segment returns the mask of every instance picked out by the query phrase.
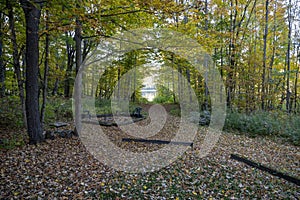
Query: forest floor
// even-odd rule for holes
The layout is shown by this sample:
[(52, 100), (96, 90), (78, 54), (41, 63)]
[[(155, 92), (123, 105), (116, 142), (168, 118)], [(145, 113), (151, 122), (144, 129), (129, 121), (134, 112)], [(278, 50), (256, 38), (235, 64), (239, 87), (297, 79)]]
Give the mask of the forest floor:
[[(289, 144), (278, 143), (273, 140), (261, 137), (253, 138), (231, 133), (223, 133), (211, 152), (203, 159), (199, 154), (201, 145), (208, 128), (200, 127), (194, 142), (194, 147), (189, 149), (179, 158), (171, 164), (157, 171), (140, 174), (120, 172), (109, 167), (94, 158), (88, 151), (79, 138), (56, 138), (37, 145), (26, 145), (7, 150), (0, 150), (1, 159), (0, 168), (1, 172), (0, 183), (0, 199), (14, 198), (19, 199), (25, 198), (56, 199), (186, 199), (297, 199), (300, 195), (300, 187), (283, 179), (271, 175), (230, 158), (230, 154), (237, 154), (264, 165), (295, 177), (300, 178), (300, 148)], [(127, 135), (117, 127), (102, 127), (105, 133), (116, 146), (136, 152), (151, 151), (158, 149), (165, 145), (142, 143), (128, 143), (120, 141)], [(156, 137), (158, 139), (169, 139), (178, 128), (178, 117), (168, 116), (167, 123)], [(149, 119), (136, 123), (143, 125), (149, 124)], [(10, 131), (1, 127), (0, 132), (4, 134)]]

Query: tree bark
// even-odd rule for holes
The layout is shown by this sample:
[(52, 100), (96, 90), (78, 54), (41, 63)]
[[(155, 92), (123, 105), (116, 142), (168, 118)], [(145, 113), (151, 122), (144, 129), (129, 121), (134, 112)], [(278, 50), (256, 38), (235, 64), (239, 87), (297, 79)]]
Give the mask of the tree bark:
[(233, 9), (238, 6), (236, 5), (234, 5), (233, 0), (231, 0), (230, 3), (230, 37), (228, 54), (229, 56), (229, 68), (227, 74), (226, 80), (227, 98), (227, 106), (230, 110), (232, 106), (233, 94), (233, 74), (235, 62), (235, 41), (234, 34), (236, 26), (236, 21), (237, 11)]
[(21, 72), (20, 66), (20, 62), (19, 60), (20, 56), (18, 48), (16, 33), (15, 28), (15, 21), (12, 4), (11, 3), (9, 0), (7, 0), (7, 6), (9, 14), (8, 13), (9, 19), (9, 25), (11, 33), (11, 40), (13, 47), (13, 64), (15, 73), (17, 80), (19, 92), (19, 96), (22, 110), (24, 126), (27, 127), (26, 111), (25, 100), (24, 84)]
[(188, 68), (188, 66), (186, 70), (187, 82), (189, 83), (187, 83), (189, 98), (189, 103), (192, 103), (192, 99), (191, 86), (191, 85), (190, 70)]
[[(81, 25), (80, 21), (77, 16), (76, 20), (75, 37), (74, 36), (75, 41), (75, 45), (76, 55), (75, 59), (76, 61), (76, 81), (74, 86), (75, 88), (74, 92), (75, 98), (74, 97), (75, 103), (75, 124), (76, 126), (75, 131), (75, 135), (78, 136), (81, 130), (81, 105), (82, 85), (82, 74), (83, 73), (79, 72), (82, 61), (82, 52), (81, 43), (82, 39), (81, 32)], [(79, 8), (79, 5), (77, 5), (77, 8)]]
[[(274, 65), (276, 49), (277, 45), (276, 33), (277, 27), (277, 20), (276, 16), (277, 10), (277, 0), (275, 0), (274, 3), (274, 12), (273, 23), (274, 23), (272, 32), (273, 32), (272, 50), (272, 54), (269, 67), (268, 75), (267, 79), (269, 83), (271, 79), (272, 80), (273, 65)], [(273, 87), (272, 83), (268, 85), (268, 90), (267, 95), (268, 93), (270, 100), (269, 98), (267, 104), (268, 108), (273, 108)]]
[(46, 27), (45, 27), (47, 34), (46, 32), (45, 47), (45, 53), (44, 70), (43, 85), (43, 89), (42, 94), (43, 92), (43, 100), (41, 110), (41, 126), (44, 127), (45, 110), (47, 101), (48, 80), (49, 64), (49, 44), (50, 42), (48, 30), (49, 30), (49, 23), (48, 25), (49, 17), (49, 12), (47, 8), (46, 13)]
[(265, 26), (263, 40), (264, 40), (263, 53), (263, 61), (262, 84), (261, 93), (262, 91), (261, 98), (261, 109), (264, 110), (265, 110), (265, 106), (266, 90), (266, 69), (267, 51), (267, 42), (268, 28), (268, 24), (269, 6), (269, 0), (266, 0), (265, 7)]
[(297, 49), (296, 64), (296, 74), (295, 78), (294, 95), (295, 100), (294, 103), (294, 111), (296, 114), (297, 110), (297, 101), (298, 95), (297, 91), (298, 87), (298, 79), (300, 68), (299, 60), (297, 59), (300, 59), (300, 46), (298, 46)]
[(288, 11), (288, 45), (286, 57), (287, 69), (286, 73), (287, 72), (286, 89), (286, 110), (289, 114), (290, 112), (290, 98), (291, 94), (290, 87), (290, 57), (291, 41), (292, 25), (291, 6), (292, 8), (291, 1), (292, 0), (289, 0)]
[(137, 82), (136, 78), (137, 74), (136, 75), (137, 71), (136, 73), (137, 63), (137, 52), (133, 52), (134, 66), (133, 65), (134, 69), (133, 82), (133, 90), (132, 101), (135, 102), (136, 102), (136, 82)]
[(58, 91), (59, 84), (59, 80), (60, 79), (56, 78), (55, 83), (53, 88), (52, 93), (53, 96), (57, 95)]
[[(209, 93), (207, 84), (208, 82), (208, 67), (206, 62), (205, 64), (205, 69), (204, 80), (205, 78), (204, 87), (204, 93), (205, 97), (204, 102), (204, 110), (208, 110), (208, 105)], [(208, 38), (208, 0), (205, 0), (205, 28), (206, 36), (204, 37)]]
[(27, 127), (27, 131), (29, 136), (29, 140), (30, 144), (36, 144), (44, 140), (40, 119), (39, 106), (38, 92), (39, 88), (38, 81), (38, 73), (39, 65), (38, 67), (39, 55), (39, 35), (38, 35), (42, 4), (39, 1), (21, 0), (21, 4), (25, 15), (26, 27), (26, 80), (25, 84), (26, 92), (26, 103)]
[(3, 17), (4, 19), (3, 14), (4, 13), (0, 12), (0, 98), (4, 97), (5, 95), (5, 66), (3, 60), (3, 32), (2, 34), (3, 26), (3, 20), (4, 22)]
[(181, 96), (182, 94), (182, 88), (181, 90), (182, 86), (181, 88), (182, 84), (182, 79), (181, 81), (182, 77), (182, 70), (180, 66), (180, 65), (179, 61), (177, 64), (178, 78), (178, 100), (179, 104), (182, 98)]
[[(67, 38), (66, 42), (67, 58), (67, 66), (65, 78), (64, 85), (64, 95), (66, 98), (70, 97), (70, 90), (71, 80), (72, 68), (74, 63), (75, 51), (74, 49), (68, 40)], [(66, 37), (70, 37), (69, 36), (67, 32), (65, 33)]]
[(171, 57), (172, 61), (172, 87), (173, 93), (172, 91), (173, 99), (174, 103), (176, 103), (175, 87), (175, 81), (174, 72), (175, 68), (174, 70), (175, 66), (174, 68), (175, 64), (174, 66), (174, 54), (172, 53), (171, 55), (172, 59)]

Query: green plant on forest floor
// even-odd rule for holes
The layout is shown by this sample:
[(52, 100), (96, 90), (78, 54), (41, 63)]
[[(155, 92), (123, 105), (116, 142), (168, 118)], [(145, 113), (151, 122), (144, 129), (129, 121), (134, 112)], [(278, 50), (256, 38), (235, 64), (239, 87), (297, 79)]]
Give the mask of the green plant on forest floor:
[[(259, 111), (248, 114), (235, 111), (231, 112), (228, 112), (226, 118), (223, 130), (228, 131), (232, 131), (241, 133), (253, 137), (261, 136), (266, 137), (280, 138), (284, 141), (286, 141), (295, 145), (300, 145), (300, 116), (293, 114), (289, 115), (283, 112), (265, 112)], [(180, 108), (176, 107), (170, 110), (170, 114), (177, 116), (180, 116)]]
[(0, 98), (0, 118), (1, 118), (0, 122), (0, 126), (5, 127), (22, 127), (23, 125), (22, 111), (20, 102), (19, 97), (15, 96), (7, 96), (9, 97)]
[(5, 138), (0, 140), (0, 149), (5, 149), (9, 150), (10, 149), (14, 149), (15, 147), (24, 146), (25, 144), (24, 137), (23, 139), (22, 135), (13, 135), (12, 138)]

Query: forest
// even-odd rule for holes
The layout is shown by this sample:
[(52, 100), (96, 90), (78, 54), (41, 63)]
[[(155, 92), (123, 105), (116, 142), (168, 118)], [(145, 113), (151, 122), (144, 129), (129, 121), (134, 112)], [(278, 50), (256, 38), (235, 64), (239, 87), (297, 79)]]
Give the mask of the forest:
[[(299, 196), (300, 94), (300, 0), (294, 0), (139, 0), (51, 0), (0, 0), (0, 151), (1, 159), (0, 198), (18, 197), (23, 198), (56, 198), (127, 199), (131, 198), (162, 199), (168, 198), (179, 199), (233, 199), (238, 198), (295, 199)], [(179, 120), (182, 116), (182, 101), (197, 102), (197, 109), (190, 105), (190, 110), (200, 110), (194, 113), (199, 130), (194, 139), (192, 148), (176, 161), (155, 174), (128, 175), (124, 172), (117, 172), (98, 162), (83, 144), (78, 124), (82, 117), (90, 114), (91, 109), (84, 106), (76, 96), (91, 98), (96, 114), (108, 120), (110, 114), (122, 112), (113, 108), (113, 100), (127, 100), (131, 118), (140, 107), (144, 118), (134, 124), (144, 126), (155, 121), (151, 114), (157, 104), (162, 105), (168, 115), (161, 131), (150, 141), (170, 141), (180, 125)], [(112, 41), (121, 48), (123, 44), (120, 36), (124, 33), (134, 34), (134, 30), (154, 30), (172, 31), (175, 41), (187, 37), (199, 46), (212, 62), (219, 75), (224, 88), (223, 94), (226, 116), (219, 141), (209, 155), (203, 159), (192, 153), (201, 150), (202, 133), (208, 133), (213, 113), (213, 93), (208, 84), (218, 80), (210, 80), (206, 72), (200, 71), (187, 58), (166, 49), (152, 48), (138, 48), (122, 52), (104, 61), (97, 70), (82, 72), (86, 63), (100, 49), (105, 52), (106, 41)], [(160, 149), (159, 144), (132, 142), (124, 142), (125, 134), (121, 127), (105, 126), (103, 129), (107, 137), (119, 147), (135, 152), (154, 151)], [(290, 183), (232, 160), (230, 156), (234, 152), (292, 177), (297, 184)], [(147, 99), (142, 91), (149, 88), (156, 90), (153, 99)], [(22, 183), (18, 184), (16, 177), (22, 177)], [(67, 177), (68, 172), (74, 177)]]

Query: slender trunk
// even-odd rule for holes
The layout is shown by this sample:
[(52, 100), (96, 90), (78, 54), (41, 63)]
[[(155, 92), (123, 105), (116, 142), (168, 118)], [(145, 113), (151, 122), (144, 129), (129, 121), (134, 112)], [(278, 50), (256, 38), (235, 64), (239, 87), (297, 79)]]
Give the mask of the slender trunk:
[(171, 54), (172, 60), (172, 86), (173, 94), (172, 92), (173, 96), (173, 100), (175, 104), (176, 102), (175, 87), (175, 83), (174, 70), (174, 54)]
[[(223, 69), (224, 65), (223, 52), (223, 47), (221, 47), (220, 53), (221, 51), (221, 56), (220, 61), (221, 59), (221, 65), (220, 70), (221, 80), (223, 80), (224, 74)], [(222, 94), (223, 94), (222, 89), (223, 91), (223, 87), (221, 87), (220, 96), (220, 102), (223, 102), (223, 98), (224, 98)]]
[(290, 98), (291, 94), (290, 89), (290, 56), (291, 42), (292, 24), (291, 7), (291, 0), (289, 0), (288, 15), (288, 45), (286, 57), (287, 67), (287, 72), (286, 89), (286, 110), (289, 114), (290, 112)]
[[(208, 79), (208, 65), (209, 64), (205, 63), (205, 76), (204, 74), (205, 78), (205, 82), (204, 85), (205, 93), (204, 91), (205, 95), (204, 104), (205, 110), (208, 110), (208, 94), (209, 96), (207, 83)], [(208, 0), (205, 0), (205, 28), (206, 36), (204, 37), (208, 38), (208, 32), (207, 34), (208, 28)]]
[(189, 96), (189, 102), (192, 103), (192, 99), (191, 88), (191, 80), (190, 75), (190, 71), (187, 67), (186, 72), (186, 73), (188, 84), (187, 84)]
[(8, 13), (9, 19), (9, 25), (11, 33), (11, 39), (13, 47), (13, 64), (15, 73), (17, 80), (19, 92), (19, 96), (22, 109), (23, 119), (25, 127), (27, 128), (26, 110), (25, 103), (25, 98), (24, 83), (21, 72), (19, 59), (20, 57), (18, 49), (17, 39), (16, 35), (15, 26), (15, 22), (13, 10), (11, 3), (9, 0), (7, 0), (7, 6), (9, 14)]
[(47, 101), (47, 97), (48, 81), (49, 63), (49, 44), (50, 42), (48, 30), (49, 28), (48, 20), (49, 22), (49, 12), (47, 8), (46, 10), (46, 28), (45, 26), (46, 31), (45, 48), (45, 53), (44, 70), (43, 85), (43, 89), (42, 93), (43, 95), (41, 111), (41, 126), (44, 127), (45, 110)]
[(117, 74), (117, 82), (118, 80), (117, 85), (117, 99), (119, 103), (120, 97), (120, 85), (121, 71), (121, 67), (119, 64)]
[(135, 102), (136, 100), (136, 73), (137, 61), (137, 57), (136, 53), (132, 54), (134, 55), (134, 75), (133, 80), (134, 78), (133, 83), (133, 96), (132, 101)]
[(60, 79), (56, 78), (52, 92), (53, 97), (54, 96), (57, 95), (58, 91), (59, 84), (59, 80)]
[[(67, 38), (66, 42), (67, 58), (67, 66), (65, 78), (64, 85), (64, 96), (66, 97), (70, 97), (70, 90), (71, 80), (72, 70), (74, 62), (75, 51), (71, 44), (69, 42)], [(70, 37), (69, 36), (67, 32), (65, 33), (66, 37)]]
[(296, 73), (294, 90), (294, 95), (295, 99), (294, 104), (294, 111), (296, 114), (297, 110), (297, 101), (298, 95), (297, 91), (298, 87), (298, 79), (300, 68), (300, 67), (299, 63), (298, 58), (300, 58), (300, 54), (299, 50), (300, 48), (298, 45), (297, 49), (296, 64), (296, 71), (297, 69)]
[(92, 73), (92, 79), (91, 92), (91, 97), (94, 97), (95, 93), (93, 85), (94, 87), (95, 83), (95, 73)]
[[(78, 136), (81, 130), (81, 103), (82, 85), (82, 74), (83, 73), (79, 72), (82, 60), (82, 54), (81, 43), (82, 39), (81, 34), (81, 24), (77, 16), (76, 21), (75, 35), (76, 55), (76, 73), (75, 92), (75, 117), (75, 123), (76, 127), (75, 134), (76, 135)], [(79, 8), (79, 4), (77, 4), (77, 8)]]
[(40, 120), (38, 92), (39, 88), (38, 81), (38, 74), (39, 48), (39, 37), (38, 32), (39, 28), (39, 24), (41, 13), (41, 3), (29, 1), (30, 0), (21, 0), (21, 4), (23, 8), (25, 14), (26, 28), (26, 66), (27, 64), (26, 73), (26, 81), (25, 85), (26, 89), (26, 108), (28, 132), (30, 144), (35, 144), (43, 141), (43, 137), (41, 124)]
[[(276, 47), (277, 43), (276, 39), (277, 21), (276, 22), (277, 5), (277, 0), (275, 0), (274, 3), (274, 20), (273, 18), (274, 23), (272, 32), (273, 32), (272, 52), (272, 54), (271, 59), (269, 67), (268, 75), (267, 79), (269, 83), (272, 78), (273, 67), (275, 59)], [(273, 86), (274, 85), (270, 84), (268, 86), (268, 91), (267, 93), (269, 97), (271, 97), (268, 101), (268, 108), (272, 108), (273, 107), (273, 103), (272, 102), (273, 98), (272, 98), (274, 94), (273, 93)]]
[(182, 71), (181, 68), (178, 62), (178, 102), (182, 101), (181, 100), (181, 96), (182, 92), (180, 91), (182, 90), (181, 87), (181, 77), (182, 73), (181, 75)]
[(230, 35), (229, 54), (228, 52), (229, 58), (229, 69), (226, 80), (227, 94), (227, 106), (230, 110), (232, 106), (233, 92), (233, 73), (235, 62), (234, 58), (235, 50), (234, 51), (235, 45), (234, 37), (236, 17), (237, 12), (235, 9), (235, 15), (233, 10), (234, 8), (233, 0), (231, 0), (230, 3)]
[[(125, 99), (129, 101), (130, 101), (131, 89), (131, 85), (132, 81), (131, 78), (131, 74), (127, 76), (128, 78), (127, 79), (126, 88), (127, 86), (126, 94), (126, 98)], [(107, 87), (109, 87), (108, 85)]]
[(83, 43), (82, 58), (82, 60), (85, 60), (92, 47), (92, 42), (89, 40), (84, 40)]
[(2, 34), (3, 30), (3, 20), (4, 22), (3, 17), (4, 19), (3, 14), (4, 13), (0, 12), (0, 98), (4, 97), (5, 95), (5, 66), (3, 60), (3, 32)]
[(266, 90), (266, 69), (267, 51), (267, 42), (268, 28), (268, 24), (269, 6), (269, 0), (266, 0), (265, 9), (265, 26), (263, 40), (264, 40), (263, 53), (263, 65), (262, 80), (261, 91), (262, 89), (261, 98), (261, 109), (264, 110), (265, 110), (265, 106)]

